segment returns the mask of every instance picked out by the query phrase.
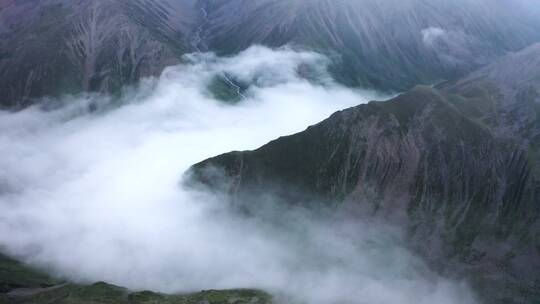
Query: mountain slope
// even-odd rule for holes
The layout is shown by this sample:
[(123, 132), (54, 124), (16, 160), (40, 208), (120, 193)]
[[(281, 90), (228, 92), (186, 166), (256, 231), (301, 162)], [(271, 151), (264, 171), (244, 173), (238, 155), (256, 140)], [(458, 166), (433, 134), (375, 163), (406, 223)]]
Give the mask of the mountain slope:
[(9, 108), (17, 108), (33, 102), (36, 97), (84, 91), (118, 92), (124, 85), (134, 83), (142, 77), (160, 74), (164, 67), (178, 63), (183, 54), (200, 50), (228, 54), (243, 50), (254, 44), (277, 46), (288, 44), (325, 53), (333, 60), (332, 71), (336, 79), (348, 85), (367, 87), (387, 91), (402, 91), (421, 83), (428, 84), (458, 77), (490, 62), (510, 51), (518, 50), (540, 39), (540, 10), (534, 8), (534, 0), (505, 1), (501, 0), (398, 0), (139, 0), (27, 0), (23, 1), (3, 0), (0, 5), (0, 105)]
[(373, 102), (336, 113), (326, 120), (298, 134), (278, 139), (254, 151), (228, 153), (195, 165), (190, 172), (194, 181), (228, 193), (236, 204), (255, 213), (258, 208), (255, 197), (272, 195), (275, 200), (287, 204), (301, 204), (317, 208), (321, 204), (358, 218), (379, 218), (408, 230), (412, 247), (447, 274), (469, 278), (489, 301), (500, 303), (528, 303), (540, 296), (540, 198), (540, 141), (540, 43), (521, 52), (511, 55), (456, 82), (443, 84), (437, 88), (418, 87), (387, 102)]
[(212, 304), (231, 303), (240, 304), (244, 303), (257, 304), (271, 303), (272, 299), (269, 295), (261, 291), (244, 289), (217, 291), (219, 290), (210, 290), (189, 294), (166, 295), (149, 291), (132, 292), (124, 288), (101, 282), (90, 285), (82, 285), (63, 282), (51, 278), (12, 259), (0, 254), (0, 303), (33, 303), (38, 304), (43, 303), (52, 304), (71, 303), (152, 303), (156, 304), (163, 303), (203, 303)]
[(160, 74), (164, 67), (178, 63), (181, 55), (192, 50), (188, 40), (188, 35), (196, 21), (194, 1), (180, 0), (93, 0), (89, 1), (45, 0), (31, 0), (29, 1), (9, 1), (0, 7), (0, 104), (11, 107), (31, 102), (34, 97), (84, 91), (117, 91), (124, 85), (133, 83), (141, 77)]
[(226, 53), (232, 53), (245, 48), (254, 43), (276, 46), (290, 43), (327, 53), (341, 63), (335, 67), (335, 75), (345, 83), (389, 90), (404, 90), (420, 83), (430, 83), (459, 76), (491, 61), (504, 53), (521, 49), (540, 39), (540, 15), (529, 8), (535, 4), (531, 1), (520, 3), (516, 2), (483, 0), (434, 1), (416, 0), (341, 0), (279, 1), (265, 0), (252, 1), (242, 0), (208, 0), (206, 4), (210, 22), (205, 31), (205, 36), (210, 49)]

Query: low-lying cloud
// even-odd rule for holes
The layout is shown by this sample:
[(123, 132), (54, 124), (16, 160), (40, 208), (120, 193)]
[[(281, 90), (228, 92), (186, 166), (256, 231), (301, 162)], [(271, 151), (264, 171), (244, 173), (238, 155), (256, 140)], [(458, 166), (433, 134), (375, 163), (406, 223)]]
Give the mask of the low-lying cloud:
[[(219, 58), (211, 54), (197, 54), (186, 57), (186, 64), (167, 69), (159, 79), (145, 79), (139, 87), (127, 91), (120, 101), (93, 95), (69, 97), (46, 102), (16, 113), (0, 112), (0, 249), (36, 265), (48, 268), (58, 275), (80, 282), (106, 281), (131, 288), (175, 292), (244, 287), (264, 289), (280, 296), (283, 301), (320, 303), (473, 303), (472, 297), (466, 286), (435, 276), (402, 246), (400, 234), (390, 229), (347, 220), (322, 219), (292, 210), (283, 211), (280, 218), (270, 223), (255, 217), (245, 218), (230, 211), (218, 197), (182, 188), (180, 178), (190, 165), (215, 155), (233, 150), (253, 149), (279, 136), (297, 132), (323, 119), (335, 111), (376, 98), (373, 94), (349, 89), (336, 85), (325, 72), (326, 58), (313, 53), (254, 47), (234, 57)], [(233, 105), (216, 100), (208, 89), (215, 78), (229, 77), (245, 85), (244, 99)], [(304, 77), (306, 68), (311, 77)]]

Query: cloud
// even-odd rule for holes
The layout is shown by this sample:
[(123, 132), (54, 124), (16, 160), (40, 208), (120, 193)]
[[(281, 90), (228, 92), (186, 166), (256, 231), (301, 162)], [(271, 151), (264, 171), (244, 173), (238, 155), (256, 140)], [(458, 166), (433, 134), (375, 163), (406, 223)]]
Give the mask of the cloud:
[(429, 27), (421, 30), (422, 41), (425, 47), (433, 51), (442, 63), (448, 66), (452, 66), (467, 69), (471, 69), (471, 62), (480, 65), (486, 64), (488, 62), (493, 49), (487, 42), (483, 41), (476, 37), (467, 33), (460, 29), (445, 29), (438, 27)]
[(432, 47), (437, 39), (441, 37), (445, 34), (445, 30), (441, 28), (437, 27), (430, 27), (423, 29), (421, 32), (424, 45), (428, 47)]
[[(221, 199), (210, 194), (182, 188), (179, 178), (190, 165), (215, 155), (233, 150), (253, 149), (279, 136), (297, 132), (325, 118), (333, 112), (377, 97), (372, 93), (348, 89), (335, 84), (325, 71), (326, 58), (314, 53), (254, 47), (234, 57), (220, 58), (212, 54), (195, 54), (185, 57), (186, 64), (168, 68), (159, 79), (145, 79), (139, 87), (128, 90), (120, 101), (96, 95), (68, 96), (58, 100), (44, 100), (42, 104), (16, 113), (0, 112), (0, 248), (33, 264), (48, 268), (57, 274), (79, 282), (105, 281), (135, 289), (149, 289), (167, 292), (182, 292), (214, 288), (252, 287), (265, 289), (289, 300), (312, 303), (473, 303), (468, 287), (436, 276), (404, 248), (399, 231), (352, 221), (318, 217), (290, 209), (278, 211), (271, 221), (234, 214)], [(242, 84), (245, 98), (235, 105), (216, 100), (211, 90), (213, 81), (224, 76)]]

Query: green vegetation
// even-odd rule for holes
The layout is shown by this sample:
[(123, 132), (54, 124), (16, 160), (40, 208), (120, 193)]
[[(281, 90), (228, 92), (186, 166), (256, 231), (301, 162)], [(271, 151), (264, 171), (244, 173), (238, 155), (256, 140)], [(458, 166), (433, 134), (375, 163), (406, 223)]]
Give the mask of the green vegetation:
[(272, 302), (271, 296), (261, 291), (245, 289), (225, 290), (221, 291), (211, 290), (188, 294), (167, 295), (148, 291), (133, 292), (125, 288), (101, 282), (90, 285), (80, 285), (60, 282), (5, 256), (0, 255), (0, 303), (27, 304), (76, 304), (80, 303), (91, 304), (192, 304), (202, 303), (207, 304), (263, 304)]
[(51, 278), (48, 276), (38, 271), (29, 269), (21, 263), (11, 259), (1, 254), (0, 255), (0, 293), (6, 293), (11, 290), (17, 288), (32, 288), (45, 287), (59, 284), (60, 282)]
[[(238, 93), (237, 89), (227, 82), (223, 76), (215, 76), (211, 81), (207, 88), (213, 98), (222, 101), (226, 103), (233, 104), (240, 102), (242, 98)], [(239, 90), (242, 90), (241, 86)]]
[(89, 286), (69, 285), (64, 285), (57, 288), (52, 288), (36, 294), (21, 296), (16, 296), (8, 297), (9, 303), (33, 303), (37, 304), (46, 303), (71, 304), (83, 303), (88, 304), (102, 304), (106, 303), (115, 304), (119, 303), (134, 304), (196, 304), (200, 303), (211, 304), (242, 304), (246, 303), (255, 304), (271, 303), (271, 297), (263, 292), (251, 290), (200, 291), (202, 292), (189, 294), (167, 295), (148, 291), (136, 292), (131, 292), (124, 288), (100, 282)]

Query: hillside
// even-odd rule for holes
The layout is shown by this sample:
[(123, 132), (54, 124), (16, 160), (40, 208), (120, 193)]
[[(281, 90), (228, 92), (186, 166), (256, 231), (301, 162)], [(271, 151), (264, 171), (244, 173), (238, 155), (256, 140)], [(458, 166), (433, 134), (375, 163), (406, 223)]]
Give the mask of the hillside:
[(139, 303), (196, 304), (202, 303), (211, 304), (241, 304), (245, 303), (256, 304), (271, 303), (272, 300), (270, 296), (260, 291), (244, 289), (220, 291), (216, 290), (210, 290), (189, 294), (168, 295), (147, 291), (134, 292), (121, 287), (101, 282), (88, 285), (75, 284), (51, 278), (40, 271), (31, 268), (0, 254), (0, 303), (18, 304), (19, 303), (48, 304), (105, 303), (124, 303), (135, 304)]
[(188, 40), (189, 33), (197, 22), (197, 16), (193, 1), (177, 0), (110, 0), (90, 1), (46, 0), (42, 1), (33, 0), (29, 1), (8, 1), (0, 10), (0, 104), (6, 107), (20, 107), (33, 102), (33, 98), (49, 95), (57, 95), (86, 91), (119, 92), (123, 86), (134, 83), (142, 77), (160, 74), (164, 67), (177, 64), (182, 54), (193, 50)]
[(119, 94), (124, 86), (135, 83), (143, 77), (160, 75), (164, 68), (181, 62), (184, 54), (199, 51), (234, 54), (257, 43), (273, 47), (286, 45), (318, 51), (332, 58), (332, 76), (346, 85), (393, 92), (407, 90), (418, 84), (431, 84), (450, 79), (455, 79), (512, 51), (516, 51), (540, 40), (540, 11), (531, 7), (528, 0), (513, 1), (473, 0), (446, 1), (402, 0), (311, 0), (307, 1), (293, 0), (92, 0), (88, 1), (46, 0), (5, 1), (0, 1), (0, 104), (5, 108), (20, 108), (35, 102), (38, 97), (90, 91)]
[(254, 214), (259, 208), (257, 196), (273, 194), (271, 202), (318, 207), (322, 205), (356, 218), (378, 218), (407, 230), (412, 247), (448, 275), (470, 279), (491, 303), (525, 303), (538, 298), (540, 257), (540, 177), (538, 148), (540, 144), (540, 94), (540, 44), (511, 55), (456, 82), (443, 84), (437, 88), (418, 87), (387, 102), (373, 102), (336, 113), (326, 120), (298, 134), (280, 138), (254, 151), (228, 153), (195, 165), (189, 173), (194, 181), (226, 192), (236, 204)]

